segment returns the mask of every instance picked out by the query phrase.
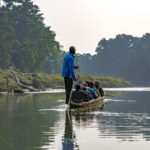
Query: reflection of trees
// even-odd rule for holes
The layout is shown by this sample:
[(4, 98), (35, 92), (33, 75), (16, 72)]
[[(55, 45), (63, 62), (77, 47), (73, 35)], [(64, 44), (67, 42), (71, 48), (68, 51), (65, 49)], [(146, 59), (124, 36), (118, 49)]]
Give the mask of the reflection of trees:
[(12, 96), (1, 96), (0, 103), (0, 149), (5, 150), (31, 150), (34, 148), (39, 148), (43, 146), (43, 145), (47, 145), (53, 142), (55, 132), (52, 131), (55, 124), (59, 118), (59, 113), (58, 113), (54, 111), (39, 111), (39, 109), (52, 108), (58, 105), (56, 102), (57, 98), (56, 95), (50, 94), (37, 94), (33, 95), (17, 95), (10, 97)]

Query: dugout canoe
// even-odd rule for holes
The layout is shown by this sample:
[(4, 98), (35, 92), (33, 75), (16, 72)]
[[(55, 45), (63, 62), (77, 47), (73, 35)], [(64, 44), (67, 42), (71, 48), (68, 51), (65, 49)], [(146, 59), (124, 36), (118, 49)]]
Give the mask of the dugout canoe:
[(105, 97), (98, 97), (97, 99), (93, 99), (87, 102), (83, 102), (77, 103), (71, 101), (70, 106), (70, 108), (75, 108), (88, 107), (94, 105), (96, 105), (102, 102), (103, 102), (104, 98)]

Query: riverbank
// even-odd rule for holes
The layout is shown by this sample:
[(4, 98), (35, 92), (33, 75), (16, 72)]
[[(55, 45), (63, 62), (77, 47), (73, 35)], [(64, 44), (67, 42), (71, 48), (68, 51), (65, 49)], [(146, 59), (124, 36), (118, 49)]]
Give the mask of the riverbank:
[[(64, 79), (58, 74), (50, 74), (36, 73), (38, 74), (32, 73), (26, 73), (16, 72), (17, 75), (21, 83), (26, 85), (31, 86), (37, 89), (40, 89), (45, 90), (49, 88), (64, 88)], [(81, 83), (85, 81), (99, 81), (102, 87), (130, 87), (131, 85), (132, 84), (124, 80), (117, 78), (104, 77), (94, 76), (83, 74), (79, 74), (81, 75), (77, 75), (77, 82)], [(0, 70), (0, 92), (3, 91), (12, 91), (16, 90), (17, 91), (21, 91), (22, 89), (17, 83), (14, 78), (13, 74), (9, 71), (11, 70)]]

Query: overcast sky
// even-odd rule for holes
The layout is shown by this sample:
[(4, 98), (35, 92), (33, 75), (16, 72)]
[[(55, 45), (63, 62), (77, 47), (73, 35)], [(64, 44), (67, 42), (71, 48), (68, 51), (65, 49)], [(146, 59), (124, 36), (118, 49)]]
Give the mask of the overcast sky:
[(108, 38), (113, 38), (118, 34), (123, 34), (121, 33), (130, 34), (136, 36), (141, 36), (147, 32), (150, 32), (150, 0), (33, 0), (34, 4), (38, 5), (42, 13), (45, 20), (46, 25), (51, 26), (53, 31), (55, 31), (56, 35), (56, 40), (60, 42), (60, 44), (65, 47), (63, 49), (67, 51), (70, 45), (74, 45), (77, 49), (77, 52), (82, 53), (94, 53), (99, 41), (103, 38), (110, 39)]

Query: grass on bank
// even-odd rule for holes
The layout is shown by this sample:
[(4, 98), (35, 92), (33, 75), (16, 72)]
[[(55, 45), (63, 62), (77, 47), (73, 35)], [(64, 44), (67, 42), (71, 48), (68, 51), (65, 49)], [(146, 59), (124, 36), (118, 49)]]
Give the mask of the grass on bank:
[[(27, 85), (31, 85), (32, 86), (39, 89), (44, 88), (42, 89), (51, 88), (63, 88), (64, 86), (64, 80), (61, 76), (60, 74), (50, 74), (36, 73), (38, 74), (32, 73), (26, 73), (16, 72), (21, 82)], [(102, 87), (128, 87), (132, 85), (128, 82), (124, 80), (117, 78), (105, 77), (93, 76), (85, 74), (78, 74), (77, 77), (78, 81), (82, 82), (87, 81), (99, 81)], [(12, 73), (8, 70), (0, 70), (0, 91), (8, 91), (17, 89), (21, 89), (17, 84), (14, 79)]]
[(130, 87), (133, 85), (127, 81), (124, 80), (119, 78), (105, 77), (97, 76), (93, 76), (85, 74), (79, 74), (81, 75), (77, 75), (77, 77), (80, 81), (84, 82), (85, 81), (97, 81), (101, 83), (99, 84), (103, 87), (109, 87), (107, 88), (114, 87)]

